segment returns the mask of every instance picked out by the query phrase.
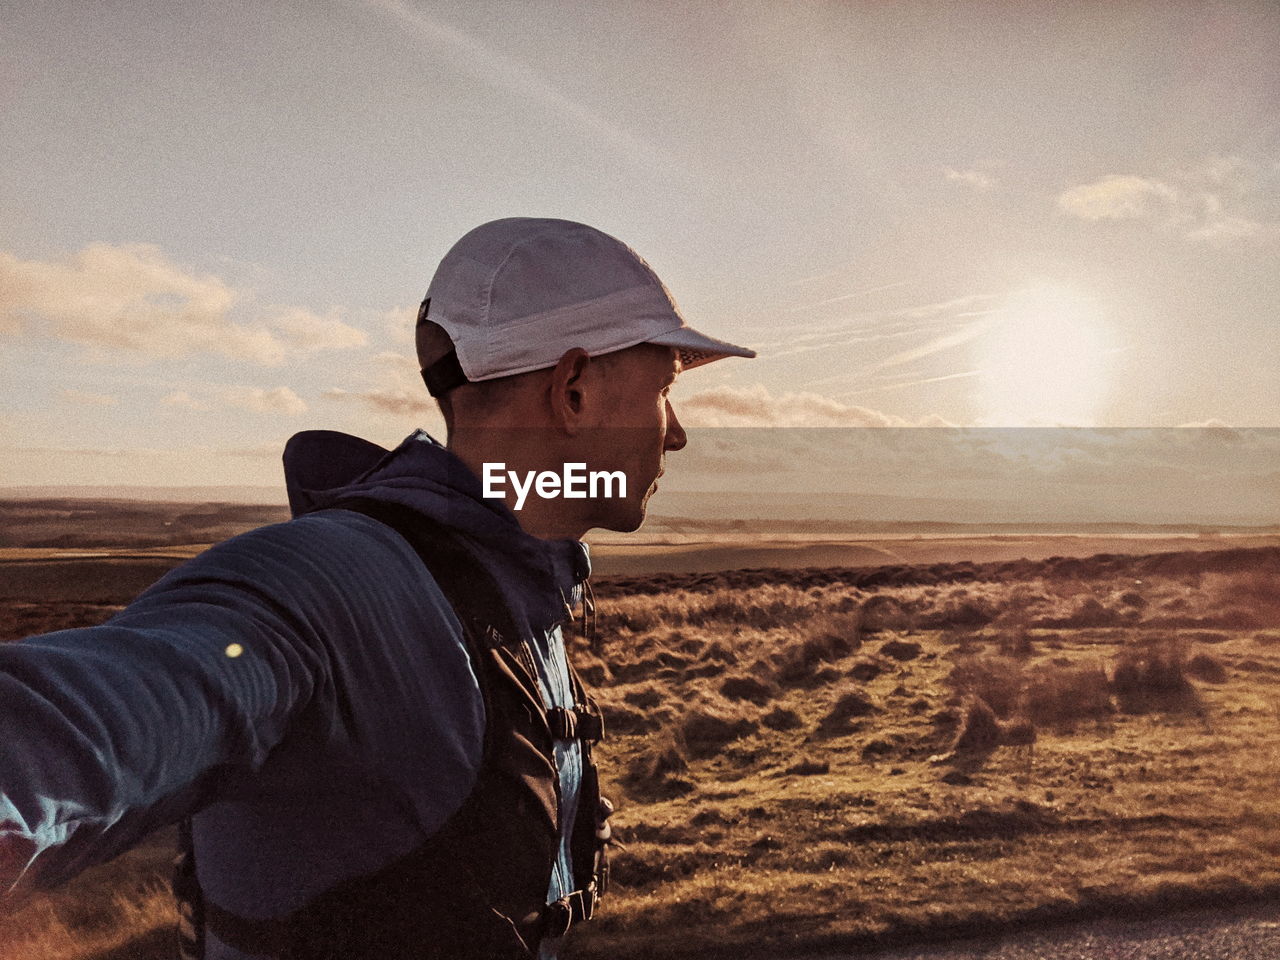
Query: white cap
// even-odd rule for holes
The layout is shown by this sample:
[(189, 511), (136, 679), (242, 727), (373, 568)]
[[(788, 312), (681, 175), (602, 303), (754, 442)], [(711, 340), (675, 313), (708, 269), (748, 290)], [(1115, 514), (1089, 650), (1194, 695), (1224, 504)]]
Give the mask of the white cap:
[(676, 348), (684, 369), (729, 356), (755, 357), (752, 350), (711, 338), (687, 326), (670, 294), (647, 263), (627, 245), (587, 225), (558, 219), (508, 218), (485, 223), (463, 236), (447, 253), (436, 270), (418, 319), (434, 322), (445, 330), (454, 345), (458, 365), (468, 381), (482, 381), (554, 366), (566, 350), (579, 346), (592, 355), (607, 354), (646, 342)]

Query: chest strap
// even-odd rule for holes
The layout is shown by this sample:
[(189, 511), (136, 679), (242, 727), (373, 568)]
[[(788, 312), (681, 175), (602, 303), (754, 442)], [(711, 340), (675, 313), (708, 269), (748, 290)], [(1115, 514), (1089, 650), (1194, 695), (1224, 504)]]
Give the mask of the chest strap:
[(553, 736), (559, 740), (580, 740), (595, 744), (603, 738), (604, 730), (602, 716), (587, 705), (578, 704), (572, 709), (554, 707), (547, 711), (549, 725)]

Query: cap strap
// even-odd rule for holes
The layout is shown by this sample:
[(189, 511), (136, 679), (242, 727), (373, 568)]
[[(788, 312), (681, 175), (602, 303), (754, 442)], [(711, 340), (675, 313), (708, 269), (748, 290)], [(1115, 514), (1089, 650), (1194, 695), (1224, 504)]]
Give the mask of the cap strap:
[(456, 350), (451, 350), (445, 355), (421, 371), (423, 380), (430, 394), (438, 399), (456, 387), (469, 382), (457, 357)]
[[(455, 350), (451, 350), (445, 355), (421, 371), (422, 377), (430, 395), (436, 398), (442, 397), (456, 387), (467, 382), (467, 377), (461, 367)], [(420, 328), (428, 319), (431, 300), (429, 296), (421, 302), (417, 316), (416, 327)]]

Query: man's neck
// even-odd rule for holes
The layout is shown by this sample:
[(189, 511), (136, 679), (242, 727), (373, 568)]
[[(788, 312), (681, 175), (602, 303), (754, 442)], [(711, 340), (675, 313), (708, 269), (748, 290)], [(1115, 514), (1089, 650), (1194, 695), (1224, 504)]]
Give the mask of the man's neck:
[(449, 436), (447, 447), (476, 477), (484, 487), (486, 464), (500, 464), (504, 482), (495, 486), (525, 533), (546, 540), (581, 539), (590, 528), (577, 509), (579, 502), (560, 497), (543, 498), (530, 488), (521, 503), (508, 474), (513, 473), (524, 483), (526, 478), (548, 470), (561, 473), (564, 462), (549, 457), (550, 450), (530, 449), (519, 433), (512, 432), (509, 442), (494, 445), (492, 432), (481, 438), (459, 430)]

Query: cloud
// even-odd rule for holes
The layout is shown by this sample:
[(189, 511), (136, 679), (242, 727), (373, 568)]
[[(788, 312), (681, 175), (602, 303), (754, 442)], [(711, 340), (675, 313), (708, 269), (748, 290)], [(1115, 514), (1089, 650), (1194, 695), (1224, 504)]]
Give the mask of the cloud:
[(1248, 241), (1264, 243), (1280, 240), (1280, 223), (1265, 223), (1232, 216), (1227, 216), (1209, 223), (1186, 234), (1188, 239), (1206, 242), (1215, 246), (1224, 246), (1240, 241)]
[(370, 389), (363, 391), (351, 391), (340, 388), (332, 388), (323, 392), (322, 397), (338, 401), (363, 403), (383, 412), (399, 415), (413, 415), (431, 412), (436, 408), (424, 390), (413, 391), (401, 388)]
[(1233, 430), (1230, 424), (1217, 418), (1209, 418), (1203, 421), (1183, 423), (1178, 425), (1178, 429), (1188, 429), (1193, 428), (1212, 429)]
[[(872, 370), (900, 366), (969, 342), (980, 336), (992, 327), (993, 321), (989, 319), (979, 319), (959, 329), (935, 338), (921, 345), (895, 354), (872, 366)], [(976, 315), (983, 316), (995, 311), (982, 311)]]
[[(785, 308), (786, 313), (805, 312), (830, 305), (864, 297), (875, 293), (918, 284), (924, 282), (924, 278), (913, 279), (876, 285), (855, 291)], [(847, 271), (840, 271), (807, 277), (788, 282), (788, 286), (793, 286), (828, 279), (839, 275)]]
[(1072, 216), (1089, 221), (1112, 220), (1146, 219), (1170, 215), (1178, 201), (1177, 191), (1161, 181), (1143, 177), (1126, 175), (1113, 175), (1067, 190), (1057, 197), (1058, 210)]
[(9, 448), (14, 454), (30, 454), (40, 456), (82, 456), (126, 459), (137, 456), (148, 456), (169, 452), (154, 448), (75, 448), (60, 446), (39, 447), (35, 446), (22, 446)]
[(20, 329), (28, 319), (50, 323), (57, 338), (82, 345), (134, 351), (156, 356), (208, 352), (265, 363), (280, 362), (281, 346), (269, 332), (231, 323), (227, 316), (237, 294), (218, 277), (188, 272), (167, 260), (158, 247), (143, 244), (118, 246), (93, 243), (66, 261), (24, 261), (0, 251), (0, 314), (7, 329)]
[(394, 351), (383, 351), (372, 357), (374, 369), (361, 389), (332, 388), (322, 392), (324, 398), (341, 402), (358, 403), (377, 411), (399, 417), (439, 416), (437, 406), (424, 387), (415, 356)]
[(175, 391), (163, 397), (161, 403), (179, 408), (202, 411), (210, 409), (208, 405), (195, 399), (186, 391)]
[(113, 395), (102, 394), (74, 389), (65, 389), (61, 391), (61, 398), (67, 402), (90, 406), (110, 406), (116, 404), (119, 398)]
[(1007, 293), (980, 293), (930, 303), (913, 305), (886, 311), (867, 312), (824, 325), (806, 324), (809, 333), (792, 332), (789, 336), (755, 343), (764, 361), (770, 361), (780, 357), (867, 342), (930, 334), (941, 328), (962, 324), (967, 326), (972, 318), (983, 315), (984, 311), (960, 311), (964, 306), (981, 305), (1005, 297)]
[(266, 323), (277, 331), (284, 340), (291, 345), (305, 351), (348, 349), (365, 346), (368, 342), (367, 333), (342, 321), (332, 312), (326, 316), (321, 316), (299, 307), (282, 307), (277, 309), (267, 318)]
[(1223, 246), (1245, 242), (1266, 243), (1280, 240), (1280, 222), (1261, 220), (1249, 213), (1253, 201), (1264, 201), (1274, 193), (1274, 186), (1255, 166), (1237, 157), (1212, 157), (1200, 163), (1177, 170), (1162, 178), (1129, 174), (1110, 175), (1065, 190), (1056, 197), (1056, 208), (1064, 215), (1091, 222), (1110, 221), (1144, 222), (1161, 233), (1180, 236), (1187, 240)]
[(160, 400), (163, 405), (199, 412), (208, 412), (221, 406), (248, 410), (258, 413), (295, 416), (307, 411), (307, 404), (289, 387), (264, 388), (245, 385), (226, 385), (198, 388), (198, 398), (185, 390), (171, 392)]
[(758, 384), (748, 387), (720, 386), (706, 389), (679, 400), (677, 412), (686, 427), (899, 427), (916, 425), (909, 421), (860, 406), (845, 404), (825, 396), (809, 392), (788, 392), (775, 396), (763, 385)]
[(368, 341), (364, 332), (341, 321), (336, 315), (320, 316), (300, 307), (278, 306), (252, 323), (237, 322), (231, 315), (234, 308), (253, 299), (247, 292), (235, 290), (217, 276), (190, 271), (172, 262), (155, 245), (93, 243), (65, 260), (23, 260), (0, 250), (0, 332), (16, 334), (29, 327), (32, 331), (95, 350), (137, 354), (149, 359), (205, 354), (269, 366), (281, 364), (291, 354), (360, 347)]
[(307, 411), (307, 404), (291, 389), (284, 386), (268, 389), (245, 386), (226, 387), (222, 393), (222, 399), (227, 405), (245, 409), (260, 413), (278, 413), (293, 417)]
[[(905, 389), (932, 383), (983, 376), (987, 371), (979, 368), (971, 370), (925, 377), (914, 377), (875, 386), (836, 394), (837, 398), (863, 395)], [(928, 422), (924, 422), (920, 425), (933, 426), (949, 426), (953, 424), (938, 417), (931, 417)]]
[(532, 101), (589, 131), (596, 143), (608, 143), (625, 161), (648, 169), (656, 164), (670, 170), (689, 170), (688, 164), (681, 164), (671, 155), (620, 126), (605, 113), (598, 112), (571, 98), (542, 75), (522, 62), (483, 43), (475, 37), (400, 0), (365, 0), (367, 6), (395, 20), (418, 41), (425, 41), (436, 49), (431, 58), (442, 51), (462, 69), (504, 96)]
[(11, 335), (19, 334), (23, 328), (22, 317), (17, 304), (16, 287), (10, 287), (13, 281), (8, 270), (4, 254), (0, 252), (0, 334)]
[(945, 179), (949, 182), (959, 183), (980, 192), (988, 192), (996, 187), (997, 181), (989, 175), (977, 170), (962, 170), (946, 167), (943, 171)]
[(228, 456), (252, 459), (278, 461), (282, 454), (283, 443), (271, 442), (250, 446), (224, 449), (220, 452)]

